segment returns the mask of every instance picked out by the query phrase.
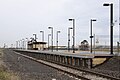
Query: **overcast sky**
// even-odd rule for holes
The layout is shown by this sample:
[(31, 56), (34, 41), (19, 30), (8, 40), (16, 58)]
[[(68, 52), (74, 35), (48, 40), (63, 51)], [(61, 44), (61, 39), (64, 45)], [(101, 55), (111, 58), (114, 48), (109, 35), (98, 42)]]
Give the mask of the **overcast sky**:
[[(76, 35), (75, 33), (76, 38), (75, 42), (77, 46), (82, 40), (84, 40), (85, 39), (89, 41), (90, 30), (90, 19), (92, 18), (97, 19), (97, 21), (93, 23), (93, 33), (97, 35), (109, 35), (109, 7), (105, 7), (104, 8), (103, 3), (113, 3), (114, 5), (114, 21), (117, 20), (118, 20), (118, 14), (119, 0), (0, 0), (0, 46), (2, 47), (4, 43), (5, 43), (9, 46), (16, 43), (16, 41), (27, 38), (33, 37), (33, 33), (36, 33), (38, 38), (38, 41), (41, 41), (41, 37), (40, 30), (44, 30), (45, 32), (45, 40), (47, 43), (47, 38), (49, 33), (52, 32), (47, 28), (51, 25), (54, 29), (54, 45), (56, 42), (56, 31), (59, 30), (62, 32), (59, 35), (59, 44), (62, 45), (67, 45), (67, 33), (68, 27), (70, 27), (72, 26), (72, 22), (68, 21), (69, 18), (73, 18), (75, 19)], [(115, 25), (114, 30), (114, 34), (117, 35), (118, 35), (118, 22), (116, 22)], [(71, 30), (71, 34), (72, 36), (72, 32)], [(72, 45), (72, 41), (71, 39), (71, 43)]]

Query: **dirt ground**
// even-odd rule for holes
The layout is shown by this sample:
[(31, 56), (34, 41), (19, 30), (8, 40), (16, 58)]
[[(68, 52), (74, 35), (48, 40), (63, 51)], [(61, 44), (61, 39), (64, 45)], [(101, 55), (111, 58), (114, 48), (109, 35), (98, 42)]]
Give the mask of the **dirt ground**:
[(12, 72), (7, 69), (4, 63), (2, 58), (4, 54), (3, 51), (5, 49), (0, 49), (0, 80), (20, 80), (18, 76), (17, 76)]

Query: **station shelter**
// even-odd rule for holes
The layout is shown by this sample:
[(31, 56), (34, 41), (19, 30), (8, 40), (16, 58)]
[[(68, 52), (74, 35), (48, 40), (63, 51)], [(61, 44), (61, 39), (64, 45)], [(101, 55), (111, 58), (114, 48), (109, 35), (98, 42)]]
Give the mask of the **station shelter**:
[(46, 44), (48, 43), (44, 42), (28, 42), (27, 46), (28, 44), (28, 50), (45, 50), (46, 48)]

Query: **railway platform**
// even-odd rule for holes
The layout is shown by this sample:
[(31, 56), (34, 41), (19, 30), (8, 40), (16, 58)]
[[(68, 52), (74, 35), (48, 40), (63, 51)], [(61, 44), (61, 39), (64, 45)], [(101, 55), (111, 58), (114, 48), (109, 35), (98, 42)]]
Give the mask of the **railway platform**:
[(16, 52), (20, 52), (22, 54), (29, 55), (27, 56), (36, 57), (34, 58), (45, 60), (51, 62), (62, 64), (69, 66), (79, 67), (90, 68), (91, 68), (97, 65), (102, 63), (108, 59), (112, 57), (113, 57), (113, 55), (107, 54), (99, 54), (101, 53), (97, 54), (99, 53), (95, 54), (91, 54), (88, 52), (82, 52), (84, 53), (80, 52), (73, 53), (71, 52), (59, 52), (53, 51), (55, 52), (47, 51), (32, 50), (15, 50)]

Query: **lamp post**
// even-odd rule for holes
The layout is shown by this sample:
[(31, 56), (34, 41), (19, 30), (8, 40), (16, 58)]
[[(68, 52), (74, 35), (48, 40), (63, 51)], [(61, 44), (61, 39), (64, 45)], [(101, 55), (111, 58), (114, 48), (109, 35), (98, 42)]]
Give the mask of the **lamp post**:
[(19, 50), (19, 39), (17, 42), (17, 47)]
[(118, 22), (119, 30), (119, 41), (117, 42), (118, 46), (118, 53), (119, 55), (119, 50), (120, 38), (120, 0), (119, 1), (119, 9), (118, 7), (119, 11), (119, 24)]
[(110, 50), (110, 54), (113, 54), (113, 4), (112, 3), (110, 4), (106, 3), (102, 5), (105, 6), (110, 6), (110, 43), (111, 49)]
[(60, 33), (60, 31), (57, 31), (56, 41), (56, 45), (57, 47), (56, 51), (58, 51), (58, 33)]
[(22, 40), (20, 40), (20, 47), (22, 50)]
[(119, 29), (119, 43), (120, 41), (120, 0), (119, 1), (119, 9), (118, 7), (119, 11), (118, 15), (119, 13), (119, 25), (118, 23)]
[(119, 9), (118, 7), (119, 11), (119, 43), (120, 41), (120, 0), (119, 1)]
[(22, 39), (22, 47), (24, 50), (24, 39)]
[(20, 48), (20, 40), (18, 40), (19, 46), (19, 50)]
[(70, 27), (68, 29), (68, 53), (70, 50), (70, 30), (74, 28)]
[(26, 51), (28, 48), (28, 40), (29, 42), (28, 38), (25, 39), (27, 40), (26, 43), (27, 41), (26, 46)]
[(16, 50), (18, 47), (18, 41), (16, 41)]
[(53, 53), (53, 27), (48, 27), (48, 29), (51, 29), (51, 45), (52, 49), (51, 50)]
[(49, 49), (49, 38), (51, 35), (52, 34), (48, 34), (48, 51)]
[(37, 43), (36, 38), (37, 40), (36, 34), (33, 34), (34, 37), (35, 35), (35, 50), (36, 48), (36, 41)]
[(73, 21), (73, 47), (72, 45), (73, 49), (73, 53), (75, 53), (75, 19), (69, 19), (69, 21)]
[(44, 42), (44, 31), (40, 31), (41, 34), (42, 32), (42, 42)]
[(92, 54), (92, 37), (93, 39), (92, 30), (92, 22), (95, 21), (96, 21), (96, 19), (92, 19), (90, 20), (91, 28), (90, 32), (91, 36), (90, 34), (91, 42), (91, 46), (90, 51)]
[[(44, 42), (44, 31), (40, 31), (41, 34), (42, 32), (42, 42)], [(44, 44), (42, 45), (43, 47), (43, 51), (44, 49)]]

